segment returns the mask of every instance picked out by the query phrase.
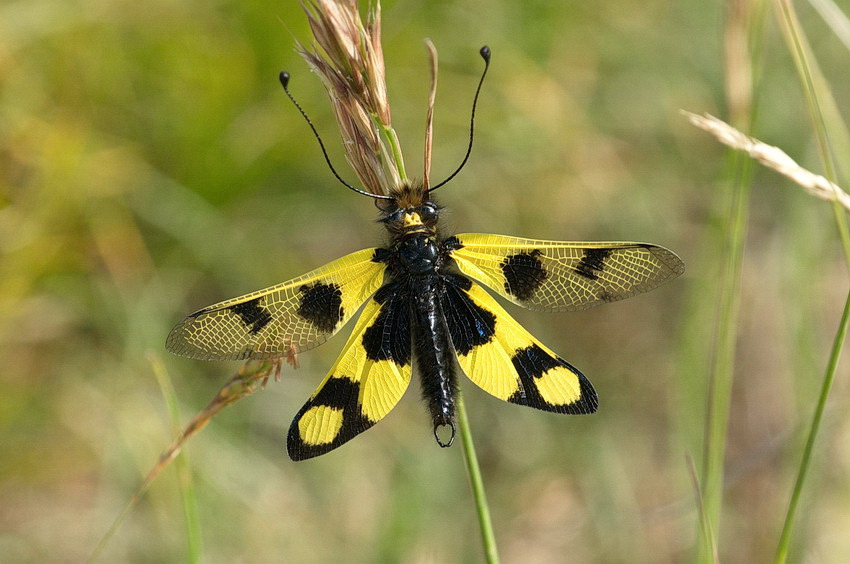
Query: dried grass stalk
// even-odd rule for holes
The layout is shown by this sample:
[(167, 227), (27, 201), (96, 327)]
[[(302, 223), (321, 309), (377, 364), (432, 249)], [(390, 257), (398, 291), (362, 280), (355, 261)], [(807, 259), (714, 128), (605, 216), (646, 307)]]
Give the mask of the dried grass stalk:
[(692, 124), (712, 134), (722, 143), (728, 146), (745, 152), (752, 158), (785, 176), (801, 186), (810, 194), (821, 199), (829, 201), (838, 201), (845, 209), (850, 210), (850, 196), (838, 186), (821, 175), (817, 175), (803, 168), (782, 150), (777, 147), (766, 144), (741, 132), (732, 126), (717, 118), (708, 114), (701, 116), (686, 111), (682, 111)]
[(302, 5), (307, 15), (315, 40), (311, 47), (299, 43), (299, 52), (322, 80), (329, 94), (340, 130), (347, 159), (366, 190), (378, 194), (387, 194), (391, 188), (399, 185), (406, 177), (397, 138), (391, 124), (391, 115), (387, 94), (384, 63), (380, 37), (380, 3), (370, 8), (366, 23), (362, 22), (355, 0), (311, 0)]

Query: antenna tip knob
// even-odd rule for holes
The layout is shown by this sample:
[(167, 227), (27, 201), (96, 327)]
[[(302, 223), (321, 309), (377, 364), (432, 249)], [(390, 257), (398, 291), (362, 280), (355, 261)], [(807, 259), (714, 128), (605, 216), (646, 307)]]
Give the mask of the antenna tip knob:
[(491, 54), (491, 50), (490, 50), (489, 46), (486, 45), (481, 48), (479, 52), (481, 57), (487, 62), (489, 63)]
[(281, 71), (279, 75), (279, 80), (285, 90), (288, 86), (288, 83), (290, 78), (290, 74), (286, 71)]

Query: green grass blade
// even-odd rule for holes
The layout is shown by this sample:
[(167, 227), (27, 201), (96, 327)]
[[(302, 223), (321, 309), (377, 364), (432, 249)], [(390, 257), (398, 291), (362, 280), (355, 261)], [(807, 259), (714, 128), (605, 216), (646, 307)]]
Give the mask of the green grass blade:
[[(192, 478), (191, 470), (184, 453), (180, 453), (174, 461), (177, 474), (186, 527), (187, 555), (187, 562), (195, 564), (201, 561), (202, 548), (201, 533), (196, 494)], [(161, 360), (157, 355), (149, 354), (149, 359), (166, 403), (172, 430), (172, 434), (176, 439), (181, 433), (180, 414), (175, 392), (169, 376)]]
[(716, 540), (710, 521), (706, 513), (703, 493), (699, 482), (699, 478), (692, 457), (687, 454), (686, 463), (691, 479), (697, 506), (699, 513), (699, 522), (704, 542), (703, 549), (706, 554), (710, 554), (712, 562), (715, 564), (719, 563), (719, 558)]
[[(827, 126), (821, 106), (821, 98), (832, 99), (828, 91), (828, 85), (818, 70), (791, 2), (787, 0), (776, 0), (783, 31), (796, 66), (815, 134), (815, 138), (824, 169), (824, 176), (830, 181), (837, 184), (838, 180)], [(850, 235), (844, 211), (838, 203), (834, 202), (833, 206), (836, 224), (847, 262), (850, 271)]]
[[(746, 159), (733, 156), (736, 175), (732, 188), (732, 199), (727, 222), (726, 258), (721, 281), (717, 322), (714, 333), (716, 343), (713, 356), (713, 369), (710, 375), (705, 447), (703, 465), (703, 476), (705, 507), (704, 514), (709, 522), (702, 525), (702, 530), (712, 529), (718, 537), (723, 493), (725, 454), (736, 350), (738, 320), (740, 305), (740, 286), (749, 202), (751, 167)], [(713, 562), (711, 553), (701, 553), (700, 562)]]
[[(714, 538), (705, 538), (699, 546), (698, 562), (714, 562), (721, 529), (720, 520), (723, 501), (725, 455), (738, 335), (738, 324), (741, 295), (740, 291), (749, 208), (752, 167), (749, 160), (733, 153), (730, 157), (732, 179), (729, 184), (728, 209), (722, 247), (724, 252), (711, 359), (702, 470), (704, 505), (699, 515), (708, 522), (700, 524), (701, 535), (713, 530)], [(754, 127), (755, 113), (753, 98), (754, 84), (758, 79), (761, 56), (761, 36), (765, 17), (764, 2), (756, 1), (731, 7), (727, 20), (726, 70), (727, 98), (733, 122), (746, 123), (748, 131)], [(734, 37), (745, 37), (747, 41), (734, 41)], [(703, 550), (710, 545), (714, 550)], [(747, 80), (740, 80), (745, 73)]]
[(458, 426), (463, 447), (464, 459), (468, 474), (477, 512), (482, 538), (482, 543), (486, 560), (490, 564), (495, 564), (499, 562), (499, 558), (491, 519), (483, 482), (475, 450), (463, 399), (462, 394), (458, 391), (457, 404)]
[(845, 46), (850, 51), (850, 20), (832, 0), (809, 0), (809, 3), (817, 10), (824, 22), (829, 26), (833, 33)]
[[(812, 123), (826, 178), (832, 182), (837, 182), (837, 174), (826, 124), (820, 102), (820, 98), (831, 99), (826, 82), (818, 71), (791, 2), (784, 0), (776, 0), (776, 6), (782, 29), (795, 63)], [(812, 462), (814, 446), (818, 435), (844, 343), (850, 318), (850, 292), (847, 297), (839, 326), (833, 341), (831, 352), (812, 420), (778, 544), (775, 562), (782, 563), (787, 561), (791, 537), (794, 531), (795, 519), (807, 475)], [(836, 200), (833, 204), (834, 217), (848, 266), (850, 271), (850, 238), (845, 211)]]
[(812, 455), (816, 438), (821, 424), (826, 405), (834, 379), (850, 320), (850, 293), (848, 293), (838, 330), (834, 339), (826, 373), (816, 408), (813, 416), (799, 469), (781, 533), (775, 560), (779, 564), (787, 561), (791, 535), (793, 531), (794, 520), (798, 507), (803, 487), (812, 459)]

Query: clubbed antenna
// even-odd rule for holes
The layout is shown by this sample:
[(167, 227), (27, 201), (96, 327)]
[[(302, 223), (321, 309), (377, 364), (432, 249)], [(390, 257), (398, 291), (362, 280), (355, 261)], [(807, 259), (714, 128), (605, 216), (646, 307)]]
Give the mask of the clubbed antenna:
[(456, 170), (443, 181), (429, 189), (429, 192), (435, 190), (451, 181), (463, 168), (467, 162), (470, 156), (473, 144), (474, 134), (474, 122), (477, 103), (481, 89), (489, 67), (491, 52), (489, 47), (485, 45), (481, 48), (479, 52), (485, 63), (485, 66), (478, 84), (473, 101), (471, 115), (470, 123), (469, 144), (464, 158)]

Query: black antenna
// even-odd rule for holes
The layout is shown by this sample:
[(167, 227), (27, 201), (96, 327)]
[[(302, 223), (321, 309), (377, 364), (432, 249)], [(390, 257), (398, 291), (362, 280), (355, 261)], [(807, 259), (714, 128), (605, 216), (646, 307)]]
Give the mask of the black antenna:
[(290, 77), (289, 73), (285, 71), (281, 71), (279, 75), (280, 82), (286, 94), (307, 122), (319, 144), (327, 164), (331, 171), (338, 181), (348, 188), (360, 194), (368, 196), (377, 199), (393, 199), (391, 196), (376, 194), (360, 189), (348, 183), (338, 174), (331, 161), (327, 152), (324, 144), (317, 130), (303, 109), (290, 92), (288, 88), (288, 84)]
[(489, 67), (491, 52), (489, 47), (485, 45), (481, 48), (479, 52), (485, 63), (485, 67), (480, 78), (475, 94), (472, 107), (470, 122), (469, 142), (466, 154), (458, 168), (447, 178), (443, 181), (432, 187), (428, 191), (429, 193), (446, 184), (450, 181), (460, 172), (467, 162), (470, 156), (473, 144), (474, 134), (474, 122), (477, 103), (480, 92)]

